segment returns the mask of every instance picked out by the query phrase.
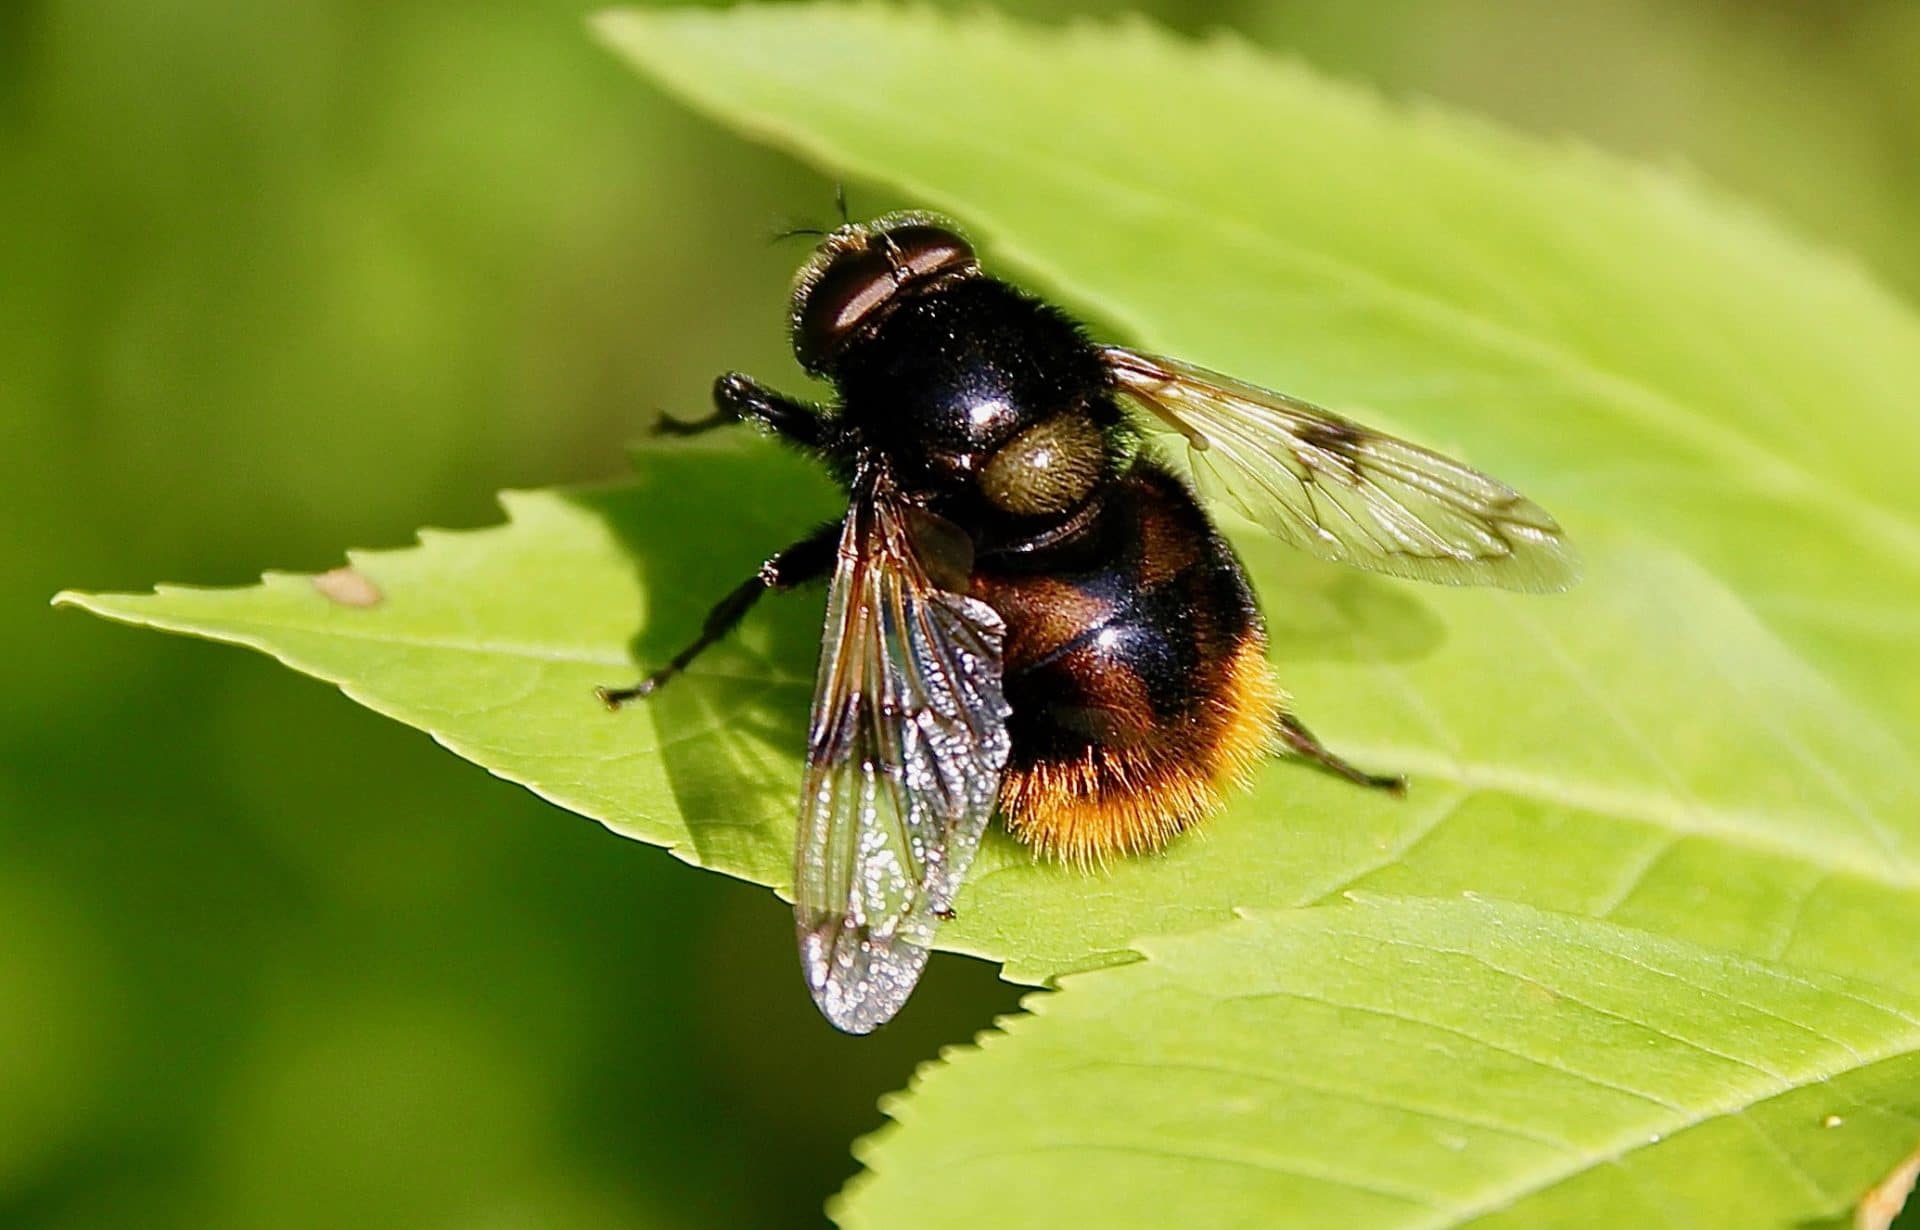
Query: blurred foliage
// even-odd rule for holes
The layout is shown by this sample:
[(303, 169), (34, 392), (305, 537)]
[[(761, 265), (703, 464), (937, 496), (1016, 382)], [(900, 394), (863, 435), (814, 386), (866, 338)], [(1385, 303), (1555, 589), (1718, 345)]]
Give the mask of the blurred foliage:
[[(762, 892), (700, 875), (473, 773), (426, 742), (260, 660), (48, 613), (43, 600), (62, 585), (117, 589), (162, 576), (242, 583), (262, 564), (324, 569), (343, 543), (403, 543), (417, 524), (494, 521), (493, 490), (619, 474), (623, 447), (659, 406), (697, 409), (714, 372), (736, 366), (797, 386), (777, 323), (795, 251), (764, 242), (784, 222), (830, 214), (831, 187), (779, 157), (741, 145), (647, 91), (584, 36), (576, 3), (17, 2), (0, 7), (0, 420), (12, 521), (0, 544), (8, 696), (0, 736), (0, 1225), (806, 1226), (852, 1167), (844, 1142), (879, 1119), (872, 1102), (941, 1041), (962, 1039), (1014, 999), (981, 965), (947, 959), (897, 1025), (865, 1042), (836, 1037), (817, 1021), (791, 969), (786, 911)], [(1684, 159), (1873, 267), (1910, 296), (1920, 290), (1920, 8), (1906, 0), (1526, 4), (1511, 0), (1149, 5), (1178, 29), (1229, 23), (1328, 69), (1655, 159)], [(1041, 1), (1030, 14), (1118, 9)]]

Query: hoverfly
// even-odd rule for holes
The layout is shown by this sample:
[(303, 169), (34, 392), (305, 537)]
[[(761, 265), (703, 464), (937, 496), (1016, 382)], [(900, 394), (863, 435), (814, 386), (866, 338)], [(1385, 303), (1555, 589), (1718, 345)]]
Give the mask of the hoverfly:
[(1093, 342), (1064, 312), (986, 273), (958, 228), (938, 215), (906, 211), (827, 233), (794, 279), (789, 326), (799, 363), (837, 389), (830, 410), (786, 397), (737, 372), (718, 378), (712, 417), (660, 425), (678, 435), (745, 420), (818, 457), (849, 491), (846, 515), (779, 552), (713, 608), (698, 638), (638, 686), (600, 692), (610, 707), (651, 693), (736, 624), (763, 593), (831, 577), (797, 820), (794, 903), (803, 974), (820, 1009), (838, 1029), (865, 1034), (891, 1018), (911, 993), (991, 817), (1041, 853), (1084, 864), (1161, 846), (1220, 806), (1224, 791), (1271, 750), (1297, 754), (1362, 785), (1399, 790), (1402, 779), (1364, 773), (1329, 751), (1292, 714), (1267, 662), (1265, 628), (1244, 570), (1188, 484), (1143, 444), (1143, 427), (1156, 420), (1183, 435), (1197, 488), (1319, 558), (1424, 581), (1551, 592), (1574, 581), (1578, 564), (1553, 517), (1509, 487), (1459, 463), (1301, 401), (1175, 360)]

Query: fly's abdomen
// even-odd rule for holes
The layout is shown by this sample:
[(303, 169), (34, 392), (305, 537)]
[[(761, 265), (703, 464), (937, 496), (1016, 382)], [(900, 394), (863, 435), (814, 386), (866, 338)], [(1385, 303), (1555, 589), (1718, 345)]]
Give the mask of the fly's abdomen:
[(976, 569), (972, 591), (998, 609), (1008, 625), (1005, 683), (1013, 750), (999, 803), (1010, 832), (1051, 855), (1083, 863), (1159, 846), (1218, 806), (1226, 788), (1268, 749), (1282, 698), (1264, 658), (1265, 640), (1253, 598), (1237, 560), (1182, 484), (1145, 463), (1110, 488), (1094, 520), (1064, 542), (1023, 556), (985, 556)]

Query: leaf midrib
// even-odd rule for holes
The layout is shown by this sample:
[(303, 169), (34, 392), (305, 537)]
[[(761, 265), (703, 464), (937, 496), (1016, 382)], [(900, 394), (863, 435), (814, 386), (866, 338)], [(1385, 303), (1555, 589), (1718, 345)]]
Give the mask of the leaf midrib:
[[(1470, 793), (1491, 792), (1629, 821), (1639, 821), (1682, 838), (1707, 838), (1761, 854), (1788, 858), (1815, 870), (1851, 875), (1903, 891), (1920, 891), (1920, 876), (1900, 874), (1888, 866), (1868, 859), (1835, 858), (1833, 849), (1809, 839), (1805, 844), (1783, 839), (1769, 840), (1767, 835), (1739, 826), (1738, 819), (1749, 813), (1692, 799), (1685, 805), (1667, 795), (1464, 759), (1396, 743), (1349, 746), (1349, 753), (1356, 762), (1392, 764), (1416, 781), (1427, 779), (1449, 783)], [(1730, 825), (1689, 823), (1688, 815), (1730, 818)]]

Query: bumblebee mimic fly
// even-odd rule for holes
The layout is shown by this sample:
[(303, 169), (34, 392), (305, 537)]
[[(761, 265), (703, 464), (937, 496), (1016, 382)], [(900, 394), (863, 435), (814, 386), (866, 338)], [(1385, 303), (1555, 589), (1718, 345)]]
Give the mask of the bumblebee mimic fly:
[[(1299, 755), (1361, 785), (1399, 790), (1401, 779), (1364, 773), (1323, 747), (1291, 713), (1266, 657), (1266, 631), (1248, 577), (1195, 491), (1318, 557), (1404, 578), (1550, 592), (1573, 583), (1578, 564), (1553, 517), (1511, 488), (1452, 460), (1289, 397), (1176, 360), (1096, 343), (1062, 311), (986, 273), (956, 226), (934, 214), (898, 213), (826, 233), (795, 279), (789, 324), (798, 361), (838, 393), (831, 408), (790, 399), (737, 372), (717, 380), (711, 418), (661, 425), (678, 435), (747, 420), (820, 459), (849, 493), (845, 517), (780, 551), (714, 607), (695, 641), (637, 687), (601, 692), (610, 706), (651, 693), (736, 624), (761, 594), (827, 577), (828, 601), (798, 809), (794, 904), (803, 974), (822, 1013), (841, 1030), (864, 1034), (893, 1017), (911, 992), (991, 818), (1043, 854), (1081, 864), (1157, 849), (1219, 807), (1225, 791), (1271, 751)], [(1155, 426), (1183, 435), (1189, 483), (1145, 439)]]

